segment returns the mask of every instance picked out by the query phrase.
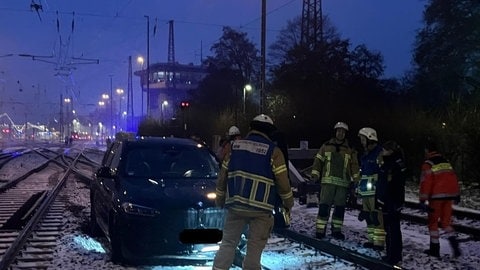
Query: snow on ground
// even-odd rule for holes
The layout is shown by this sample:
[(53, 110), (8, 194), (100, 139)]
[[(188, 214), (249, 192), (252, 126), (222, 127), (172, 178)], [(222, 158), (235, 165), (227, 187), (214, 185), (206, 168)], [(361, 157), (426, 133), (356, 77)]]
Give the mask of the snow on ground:
[[(69, 211), (65, 211), (65, 232), (59, 241), (52, 264), (54, 269), (155, 269), (170, 270), (211, 269), (211, 265), (192, 267), (145, 266), (137, 267), (116, 265), (110, 262), (105, 239), (92, 239), (88, 234), (88, 221), (90, 209), (88, 187), (81, 183), (75, 182), (68, 182), (65, 192), (70, 199)], [(450, 257), (451, 251), (446, 239), (442, 236), (441, 243), (441, 259), (431, 258), (423, 254), (423, 250), (428, 248), (429, 239), (426, 225), (409, 224), (403, 221), (402, 226), (404, 259), (400, 266), (406, 269), (479, 269), (480, 261), (480, 242), (471, 240), (468, 235), (459, 234), (459, 238), (465, 241), (461, 243), (463, 255), (456, 259)], [(292, 242), (287, 239), (272, 235), (262, 257), (262, 263), (268, 266), (270, 270), (300, 269), (363, 269), (350, 263), (336, 260), (330, 256)], [(331, 242), (367, 255), (378, 258), (385, 253), (361, 247), (362, 242), (366, 241), (366, 224), (357, 220), (358, 210), (347, 211), (345, 218), (344, 232), (347, 238), (344, 242), (326, 237)], [(291, 213), (292, 223), (291, 228), (309, 235), (314, 235), (314, 224), (318, 208), (314, 207), (310, 208), (296, 203)], [(21, 168), (27, 169), (24, 164), (33, 163), (20, 160), (1, 169), (0, 174), (2, 179), (20, 175), (24, 172)], [(480, 205), (480, 200), (477, 190), (468, 189), (462, 197), (463, 207), (476, 211)], [(407, 200), (417, 201), (416, 184), (410, 184), (407, 193)], [(3, 149), (5, 153), (16, 149)], [(477, 221), (471, 226), (479, 226)], [(463, 221), (456, 220), (457, 224)]]

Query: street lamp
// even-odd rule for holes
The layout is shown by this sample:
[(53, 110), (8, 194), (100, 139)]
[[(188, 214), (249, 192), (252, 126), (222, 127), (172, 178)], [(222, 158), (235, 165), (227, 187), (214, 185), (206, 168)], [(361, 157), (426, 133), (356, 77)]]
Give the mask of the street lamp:
[(144, 89), (143, 82), (145, 74), (144, 73), (144, 59), (142, 56), (138, 56), (137, 59), (137, 63), (141, 65), (142, 75), (140, 80), (141, 86), (141, 115), (143, 119), (144, 103)]
[(243, 113), (245, 116), (246, 110), (246, 93), (247, 91), (251, 91), (252, 90), (252, 86), (250, 84), (246, 84), (243, 89)]
[(118, 119), (117, 127), (119, 127), (121, 129), (120, 127), (122, 126), (121, 123), (122, 104), (122, 102), (124, 91), (122, 88), (117, 88), (116, 91), (116, 93), (119, 97), (119, 104)]
[(161, 109), (162, 125), (164, 122), (165, 113), (164, 111), (166, 107), (167, 105), (168, 107), (168, 101), (166, 100), (164, 100), (161, 105)]
[(113, 128), (114, 130), (113, 119), (113, 85), (112, 87), (113, 81), (113, 75), (109, 75), (110, 79), (110, 127), (111, 133), (110, 131), (110, 136), (113, 137), (115, 133), (114, 134)]
[(70, 137), (70, 121), (71, 123), (70, 114), (71, 110), (69, 105), (71, 102), (72, 101), (71, 98), (65, 98), (64, 101), (66, 110), (66, 132), (65, 137)]

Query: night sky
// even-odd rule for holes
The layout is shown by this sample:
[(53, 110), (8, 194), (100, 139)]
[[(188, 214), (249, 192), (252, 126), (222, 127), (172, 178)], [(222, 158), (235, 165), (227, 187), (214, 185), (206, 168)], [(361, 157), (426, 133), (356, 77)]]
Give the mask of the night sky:
[[(42, 122), (58, 113), (60, 96), (73, 96), (78, 114), (84, 114), (95, 109), (102, 93), (110, 92), (110, 76), (114, 88), (127, 89), (128, 71), (128, 56), (132, 56), (134, 71), (140, 69), (140, 65), (135, 61), (138, 56), (146, 57), (147, 25), (146, 14), (150, 19), (150, 63), (167, 62), (169, 20), (174, 20), (175, 50), (175, 61), (184, 64), (200, 64), (201, 58), (210, 55), (210, 47), (222, 35), (222, 26), (229, 26), (239, 31), (248, 32), (248, 38), (260, 48), (261, 0), (136, 0), (69, 1), (53, 0), (33, 0), (42, 7), (38, 14), (30, 8), (31, 0), (8, 0), (0, 2), (0, 113), (7, 112), (16, 122), (21, 121)], [(400, 77), (410, 67), (412, 44), (416, 33), (421, 26), (421, 18), (425, 0), (397, 0), (393, 1), (377, 0), (323, 0), (323, 14), (328, 15), (343, 37), (350, 39), (353, 47), (364, 42), (369, 49), (381, 52), (384, 56), (386, 67), (385, 77)], [(289, 20), (301, 15), (303, 0), (267, 0), (267, 45), (274, 41), (280, 29), (284, 28)], [(49, 61), (61, 63), (74, 57), (100, 60), (98, 64), (75, 64), (71, 76), (56, 76), (56, 65), (18, 56), (20, 53), (41, 56), (53, 56)], [(140, 95), (135, 94), (135, 114), (139, 116), (139, 105)], [(133, 91), (140, 89), (138, 78), (133, 76)]]

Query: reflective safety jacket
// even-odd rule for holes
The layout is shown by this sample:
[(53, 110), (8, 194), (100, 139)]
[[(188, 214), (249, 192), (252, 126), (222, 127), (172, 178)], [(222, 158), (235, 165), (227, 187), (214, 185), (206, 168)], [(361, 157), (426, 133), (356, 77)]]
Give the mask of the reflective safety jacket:
[(420, 191), (419, 197), (420, 201), (436, 199), (443, 200), (452, 200), (459, 196), (460, 192), (457, 176), (450, 163), (438, 152), (427, 153), (427, 157), (421, 168)]
[(333, 138), (323, 144), (314, 158), (311, 174), (315, 180), (321, 177), (321, 184), (330, 184), (348, 188), (352, 181), (358, 181), (359, 175), (359, 170), (357, 154), (349, 145), (347, 140), (345, 140), (341, 143), (337, 143), (335, 138)]
[(216, 194), (217, 192), (217, 205), (241, 211), (264, 211), (271, 212), (280, 201), (286, 209), (291, 209), (294, 205), (293, 195), (289, 181), (285, 161), (280, 149), (264, 134), (256, 131), (252, 131), (243, 139), (234, 141), (231, 151), (227, 156), (223, 163), (217, 183)]
[(382, 148), (378, 143), (372, 150), (366, 153), (361, 157), (360, 162), (360, 181), (358, 187), (358, 194), (362, 197), (371, 196), (375, 195), (376, 184), (378, 180), (378, 176), (380, 168), (380, 163), (379, 156), (382, 150)]

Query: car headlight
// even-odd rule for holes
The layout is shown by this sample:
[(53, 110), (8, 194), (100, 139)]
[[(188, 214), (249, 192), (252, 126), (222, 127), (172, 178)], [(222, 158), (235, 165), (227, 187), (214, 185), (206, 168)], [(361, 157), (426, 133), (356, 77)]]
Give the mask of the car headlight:
[(208, 199), (212, 200), (216, 199), (216, 193), (214, 192), (209, 192), (211, 193), (207, 193), (207, 195), (206, 195)]
[(121, 207), (124, 212), (128, 214), (136, 215), (141, 216), (145, 216), (152, 217), (160, 215), (160, 211), (155, 209), (138, 205), (126, 202), (122, 203)]

